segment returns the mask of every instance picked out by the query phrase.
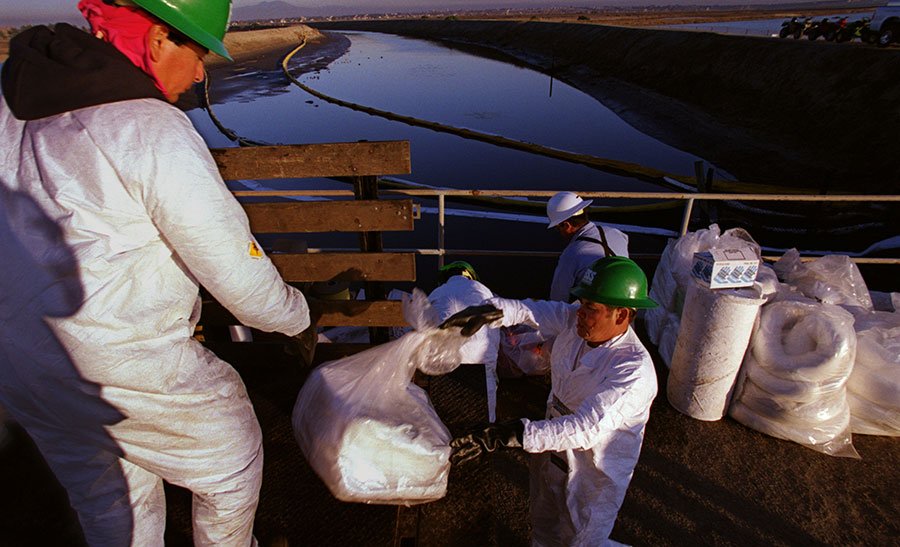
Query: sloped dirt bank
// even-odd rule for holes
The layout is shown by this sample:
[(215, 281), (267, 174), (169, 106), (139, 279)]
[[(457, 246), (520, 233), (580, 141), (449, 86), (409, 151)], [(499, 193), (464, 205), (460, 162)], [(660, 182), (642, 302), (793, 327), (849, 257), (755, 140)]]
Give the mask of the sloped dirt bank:
[(589, 93), (619, 112), (626, 120), (666, 142), (706, 157), (742, 181), (869, 193), (897, 192), (900, 157), (896, 152), (896, 135), (900, 120), (900, 49), (884, 50), (861, 44), (837, 44), (691, 32), (625, 28), (566, 23), (408, 20), (404, 21), (361, 21), (318, 24), (314, 27), (366, 30), (487, 46), (505, 52)]

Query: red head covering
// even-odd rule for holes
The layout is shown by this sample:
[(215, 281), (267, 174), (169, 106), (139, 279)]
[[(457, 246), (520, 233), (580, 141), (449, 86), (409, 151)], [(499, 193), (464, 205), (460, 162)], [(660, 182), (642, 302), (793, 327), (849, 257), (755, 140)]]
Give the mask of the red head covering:
[(150, 76), (154, 81), (157, 88), (166, 96), (166, 91), (153, 70), (147, 45), (148, 32), (152, 25), (160, 23), (148, 13), (141, 9), (136, 7), (108, 4), (102, 0), (81, 0), (77, 6), (90, 25), (92, 34), (102, 33), (102, 39), (114, 46), (129, 59), (132, 63)]

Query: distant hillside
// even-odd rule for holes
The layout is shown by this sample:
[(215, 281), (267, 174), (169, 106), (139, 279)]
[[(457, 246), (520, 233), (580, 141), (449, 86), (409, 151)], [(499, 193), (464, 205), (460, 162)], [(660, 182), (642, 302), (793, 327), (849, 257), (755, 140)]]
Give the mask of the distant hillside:
[(368, 4), (364, 6), (346, 5), (335, 5), (303, 7), (281, 0), (269, 0), (253, 5), (233, 8), (232, 21), (247, 21), (289, 18), (337, 16), (373, 13), (388, 13), (407, 10), (402, 10), (390, 5)]
[[(500, 13), (511, 10), (582, 11), (604, 11), (633, 8), (640, 5), (650, 10), (676, 10), (696, 7), (703, 2), (692, 0), (677, 0), (647, 8), (647, 0), (590, 0), (577, 2), (577, 7), (569, 0), (521, 0), (505, 3), (502, 8), (489, 0), (446, 0), (440, 3), (423, 0), (416, 2), (403, 2), (399, 0), (383, 0), (360, 5), (349, 3), (345, 5), (328, 3), (324, 5), (300, 6), (284, 0), (268, 0), (256, 4), (233, 8), (232, 21), (247, 21), (289, 18), (343, 16), (373, 14), (421, 13), (437, 13), (496, 12)], [(776, 3), (769, 0), (721, 0), (708, 4), (703, 4), (703, 8), (709, 10), (764, 9), (783, 10), (844, 9), (883, 5), (888, 0), (785, 0)]]
[(265, 19), (294, 18), (308, 16), (308, 10), (287, 2), (280, 0), (271, 0), (248, 6), (236, 7), (232, 10), (232, 21), (243, 21)]

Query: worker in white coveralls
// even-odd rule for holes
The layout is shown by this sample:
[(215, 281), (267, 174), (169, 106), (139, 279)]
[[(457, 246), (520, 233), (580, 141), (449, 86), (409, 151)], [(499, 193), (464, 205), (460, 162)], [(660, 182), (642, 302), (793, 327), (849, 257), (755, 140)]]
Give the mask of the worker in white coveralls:
[[(429, 294), (428, 299), (442, 321), (470, 306), (480, 305), (484, 300), (492, 298), (494, 294), (488, 287), (481, 283), (472, 265), (465, 261), (454, 261), (439, 269), (439, 281), (442, 283)], [(480, 364), (485, 366), (487, 398), (488, 402), (488, 421), (495, 422), (497, 383), (497, 362), (500, 334), (497, 328), (484, 328), (479, 330), (467, 339), (461, 350), (461, 364)]]
[[(547, 203), (548, 229), (555, 229), (564, 241), (566, 245), (558, 260), (551, 284), (549, 300), (571, 302), (573, 298), (571, 291), (594, 261), (605, 256), (628, 256), (628, 236), (619, 230), (608, 226), (600, 226), (590, 220), (587, 208), (593, 200), (584, 200), (573, 192), (564, 191), (554, 194)], [(540, 341), (530, 352), (529, 356), (540, 355), (539, 363), (546, 363), (548, 355), (552, 354), (554, 339), (550, 336)], [(521, 325), (510, 331), (503, 330), (509, 345), (515, 345), (515, 337), (525, 335), (533, 339), (533, 331)], [(530, 369), (527, 363), (514, 363), (517, 372)], [(546, 374), (546, 370), (539, 368), (530, 373)]]
[(619, 230), (608, 226), (600, 226), (590, 221), (587, 209), (593, 200), (584, 200), (572, 192), (560, 192), (551, 197), (547, 204), (548, 229), (555, 228), (567, 244), (558, 261), (552, 280), (549, 299), (567, 302), (571, 301), (571, 291), (594, 261), (605, 256), (621, 256), (628, 257), (628, 236)]
[(250, 232), (246, 215), (224, 184), (205, 144), (185, 115), (171, 104), (204, 77), (203, 57), (210, 51), (229, 57), (222, 43), (230, 12), (230, 0), (83, 0), (77, 5), (90, 24), (90, 34), (66, 24), (30, 28), (13, 39), (3, 71), (0, 110), (0, 234), (5, 256), (0, 280), (0, 404), (28, 432), (67, 491), (89, 545), (164, 545), (165, 514), (163, 479), (193, 492), (193, 532), (195, 545), (250, 545), (263, 465), (260, 427), (238, 372), (191, 338), (200, 311), (199, 286), (203, 285), (246, 326), (295, 336), (310, 325), (308, 305), (302, 293), (285, 284)]
[[(531, 513), (533, 546), (595, 546), (611, 543), (609, 537), (638, 459), (651, 404), (658, 390), (652, 359), (630, 326), (637, 309), (657, 306), (647, 295), (647, 277), (632, 260), (622, 257), (606, 257), (595, 262), (572, 292), (579, 302), (570, 304), (552, 301), (493, 299), (486, 302), (502, 311), (502, 324), (527, 323), (557, 338), (551, 357), (552, 387), (545, 420), (533, 421), (523, 419), (480, 427), (452, 442), (454, 462), (462, 462), (502, 447), (522, 447), (531, 454)], [(444, 326), (461, 326), (470, 332), (480, 316), (463, 313), (445, 322)]]

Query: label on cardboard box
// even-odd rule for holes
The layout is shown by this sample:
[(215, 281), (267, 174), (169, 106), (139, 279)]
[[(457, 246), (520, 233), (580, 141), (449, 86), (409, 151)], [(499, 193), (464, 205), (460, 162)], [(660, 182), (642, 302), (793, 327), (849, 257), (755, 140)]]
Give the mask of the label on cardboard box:
[(711, 249), (707, 251), (694, 253), (694, 258), (691, 275), (709, 284), (710, 288), (735, 288), (752, 286), (756, 278), (759, 266), (759, 260), (753, 250), (747, 247), (732, 249)]

